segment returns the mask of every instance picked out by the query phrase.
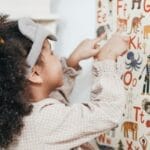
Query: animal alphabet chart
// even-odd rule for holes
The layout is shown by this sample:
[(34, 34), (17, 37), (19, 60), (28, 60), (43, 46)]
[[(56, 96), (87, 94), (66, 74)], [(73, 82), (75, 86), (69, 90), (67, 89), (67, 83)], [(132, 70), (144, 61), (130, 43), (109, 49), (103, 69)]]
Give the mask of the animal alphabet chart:
[[(96, 29), (97, 37), (106, 32), (105, 42), (115, 31), (119, 31), (129, 36), (129, 49), (127, 53), (123, 57), (118, 59), (118, 65), (124, 66), (120, 73), (122, 81), (124, 84), (125, 92), (126, 90), (127, 101), (126, 103), (122, 121), (118, 127), (108, 132), (104, 132), (95, 139), (98, 149), (107, 150), (150, 150), (150, 0), (97, 0), (97, 31)], [(100, 47), (102, 44), (100, 42)]]

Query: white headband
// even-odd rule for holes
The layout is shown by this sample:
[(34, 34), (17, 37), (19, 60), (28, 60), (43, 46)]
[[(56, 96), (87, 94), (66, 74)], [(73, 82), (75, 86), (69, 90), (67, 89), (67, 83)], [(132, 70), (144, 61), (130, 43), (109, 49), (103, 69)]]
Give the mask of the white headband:
[(18, 26), (21, 33), (28, 38), (33, 42), (33, 44), (29, 53), (27, 57), (27, 62), (30, 67), (30, 72), (32, 68), (35, 64), (41, 52), (44, 40), (47, 38), (49, 38), (51, 40), (55, 41), (57, 40), (56, 37), (47, 30), (42, 26), (41, 25), (36, 23), (31, 20), (33, 19), (27, 18), (22, 18), (18, 20)]

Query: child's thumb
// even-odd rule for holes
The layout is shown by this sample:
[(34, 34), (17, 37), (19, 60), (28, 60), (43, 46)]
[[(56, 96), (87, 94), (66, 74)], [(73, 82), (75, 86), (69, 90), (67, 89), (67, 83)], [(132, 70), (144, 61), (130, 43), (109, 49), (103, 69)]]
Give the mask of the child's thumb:
[(91, 52), (92, 56), (93, 56), (97, 55), (100, 51), (100, 48), (99, 47), (95, 49), (92, 49)]
[(94, 40), (95, 44), (99, 43), (101, 41), (106, 37), (106, 33), (101, 34), (100, 36), (95, 39)]

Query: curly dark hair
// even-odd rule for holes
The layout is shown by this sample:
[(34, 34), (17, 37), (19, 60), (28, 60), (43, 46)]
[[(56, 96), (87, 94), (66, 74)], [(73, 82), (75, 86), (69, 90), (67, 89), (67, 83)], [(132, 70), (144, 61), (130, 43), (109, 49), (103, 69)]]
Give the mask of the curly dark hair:
[(24, 125), (23, 121), (23, 117), (28, 115), (31, 113), (32, 109), (32, 105), (27, 102), (26, 99), (25, 93), (25, 89), (28, 83), (26, 77), (28, 66), (26, 62), (26, 58), (29, 52), (32, 45), (32, 41), (31, 41), (20, 33), (17, 21), (9, 21), (5, 19), (8, 17), (0, 15), (0, 20), (0, 148), (7, 148), (13, 141), (17, 139), (17, 136), (19, 136)]

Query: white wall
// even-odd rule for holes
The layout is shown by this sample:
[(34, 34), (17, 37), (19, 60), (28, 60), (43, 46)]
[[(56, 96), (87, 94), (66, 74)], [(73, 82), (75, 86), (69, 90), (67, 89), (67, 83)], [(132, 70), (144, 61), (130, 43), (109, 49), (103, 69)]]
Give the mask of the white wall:
[[(5, 13), (10, 14), (12, 18), (18, 18), (24, 16), (29, 16), (36, 19), (52, 19), (56, 17), (56, 16), (52, 14), (58, 14), (59, 18), (57, 32), (58, 30), (57, 36), (58, 34), (58, 41), (56, 44), (56, 53), (60, 53), (59, 54), (67, 57), (83, 39), (88, 38), (94, 38), (95, 36), (96, 20), (96, 0), (41, 0), (13, 0), (13, 3), (8, 0), (0, 0), (1, 3), (0, 8), (1, 12)], [(72, 102), (78, 102), (82, 100), (83, 99), (88, 99), (89, 95), (91, 79), (90, 77), (91, 61), (92, 60), (88, 60), (81, 63), (82, 67), (83, 67), (83, 71), (78, 79), (76, 83), (75, 89), (71, 97)]]
[(44, 0), (44, 3), (43, 0), (14, 0), (10, 1), (12, 0), (0, 0), (0, 12), (7, 14), (9, 14), (12, 19), (26, 16), (27, 18), (27, 16), (38, 19), (40, 18), (41, 19), (45, 18), (43, 19), (51, 18), (50, 11), (51, 11), (49, 6), (50, 4), (50, 0)]
[[(64, 56), (68, 56), (83, 39), (88, 38), (93, 38), (95, 37), (96, 19), (96, 1), (94, 0), (52, 0), (51, 3), (51, 9), (52, 13), (54, 13), (58, 14), (60, 18), (58, 24), (58, 31), (57, 36), (58, 34), (58, 41), (56, 44), (56, 52)], [(74, 102), (78, 102), (83, 100), (87, 100), (89, 96), (90, 87), (91, 79), (90, 74), (91, 64), (91, 60), (89, 60), (81, 63), (82, 67), (83, 67), (83, 71), (77, 80), (75, 88), (71, 96), (71, 101)]]

